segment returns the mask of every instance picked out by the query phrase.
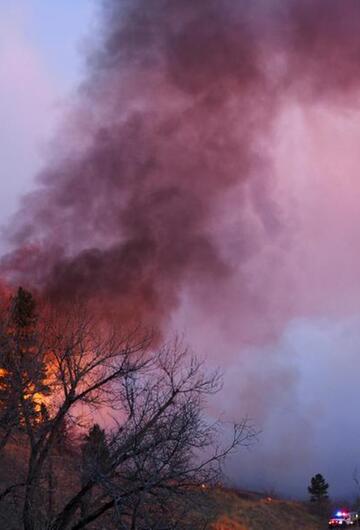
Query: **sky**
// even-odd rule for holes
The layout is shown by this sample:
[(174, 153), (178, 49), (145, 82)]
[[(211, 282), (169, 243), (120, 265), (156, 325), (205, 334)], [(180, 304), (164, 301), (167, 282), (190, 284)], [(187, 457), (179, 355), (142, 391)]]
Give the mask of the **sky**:
[[(174, 330), (182, 332), (195, 351), (207, 357), (209, 364), (220, 365), (224, 373), (224, 390), (212, 407), (227, 419), (248, 415), (261, 431), (254, 447), (235, 456), (227, 468), (231, 481), (249, 488), (273, 490), (292, 496), (304, 496), (310, 476), (322, 472), (331, 485), (331, 494), (338, 496), (355, 495), (357, 491), (352, 476), (356, 467), (360, 467), (360, 426), (357, 420), (359, 399), (360, 287), (357, 274), (360, 269), (359, 208), (360, 116), (358, 100), (310, 102), (290, 97), (284, 101), (272, 125), (268, 149), (273, 160), (272, 177), (276, 217), (285, 229), (278, 232), (275, 252), (267, 243), (260, 226), (250, 223), (247, 229), (259, 231), (260, 250), (250, 250), (242, 274), (266, 294), (261, 299), (261, 310), (256, 303), (245, 315), (238, 300), (245, 294), (234, 283), (220, 295), (216, 314), (195, 303), (186, 289), (182, 294), (182, 302), (173, 315), (171, 325)], [(74, 91), (84, 75), (83, 53), (96, 25), (96, 6), (93, 0), (46, 2), (39, 0), (1, 0), (0, 9), (0, 217), (4, 235), (0, 247), (5, 250), (8, 219), (17, 212), (23, 194), (36, 188), (35, 177), (47, 159), (52, 140)], [(232, 242), (223, 250), (235, 261), (240, 236), (237, 229), (238, 213), (226, 216), (226, 239)], [(270, 217), (263, 220), (269, 231), (277, 234), (276, 222)], [(225, 199), (230, 212), (234, 212), (238, 195)], [(254, 187), (253, 192), (262, 201), (261, 188)]]
[(2, 0), (0, 6), (0, 112), (1, 118), (0, 139), (2, 164), (0, 178), (1, 211), (0, 218), (3, 223), (15, 211), (21, 196), (32, 187), (34, 176), (40, 168), (45, 156), (47, 143), (59, 122), (62, 110), (70, 94), (80, 80), (83, 66), (82, 50), (86, 45), (86, 37), (91, 33), (94, 22), (96, 9), (93, 0), (79, 0), (75, 3), (68, 0), (61, 2), (44, 2), (40, 0)]

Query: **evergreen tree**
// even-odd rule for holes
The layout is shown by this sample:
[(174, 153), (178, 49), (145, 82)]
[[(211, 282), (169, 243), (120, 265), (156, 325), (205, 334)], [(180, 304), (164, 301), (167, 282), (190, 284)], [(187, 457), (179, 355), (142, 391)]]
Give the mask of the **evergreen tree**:
[(329, 484), (325, 480), (323, 476), (319, 473), (311, 478), (310, 486), (308, 486), (308, 490), (310, 497), (311, 502), (320, 503), (328, 499), (328, 492)]
[(43, 357), (39, 351), (38, 322), (36, 311), (36, 303), (31, 293), (20, 287), (12, 299), (4, 316), (5, 322), (1, 322), (0, 353), (0, 427), (7, 433), (15, 427), (24, 426), (26, 422), (34, 425), (41, 420), (42, 415), (41, 404), (41, 399), (49, 391), (45, 382), (46, 376), (46, 369)]
[(18, 331), (23, 330), (27, 330), (27, 335), (29, 332), (29, 328), (36, 325), (37, 319), (36, 313), (35, 311), (36, 307), (36, 303), (31, 293), (27, 291), (21, 287), (19, 287), (16, 296), (13, 298), (11, 306), (11, 318), (13, 323), (15, 327)]
[[(110, 461), (110, 454), (106, 439), (105, 431), (97, 424), (95, 423), (84, 438), (84, 442), (82, 446), (82, 474), (81, 478), (82, 484), (84, 487), (90, 479), (94, 479), (99, 480), (99, 477), (105, 475)], [(81, 507), (82, 516), (86, 515), (91, 499), (91, 495), (89, 492), (83, 499)]]
[(110, 458), (108, 445), (107, 444), (105, 432), (98, 424), (94, 424), (87, 434), (84, 438), (84, 442), (82, 448), (82, 464), (84, 472), (90, 477), (92, 473), (99, 473), (104, 474)]

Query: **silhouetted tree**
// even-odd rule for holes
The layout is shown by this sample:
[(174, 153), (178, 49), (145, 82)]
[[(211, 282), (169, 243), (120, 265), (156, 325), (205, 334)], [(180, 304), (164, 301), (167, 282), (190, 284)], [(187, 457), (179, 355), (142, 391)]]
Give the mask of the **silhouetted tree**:
[[(82, 447), (82, 459), (81, 482), (83, 487), (92, 479), (96, 479), (100, 476), (105, 477), (110, 463), (110, 453), (107, 443), (105, 431), (96, 423), (89, 431), (85, 437)], [(82, 518), (86, 516), (91, 499), (91, 490), (84, 497), (81, 504), (81, 510)]]
[(329, 484), (325, 480), (323, 476), (319, 473), (311, 478), (310, 486), (308, 486), (308, 490), (310, 497), (311, 502), (320, 503), (328, 499), (328, 494)]
[(85, 437), (83, 446), (82, 447), (82, 455), (83, 469), (85, 470), (88, 477), (95, 473), (106, 473), (106, 469), (110, 459), (109, 451), (106, 439), (105, 430), (101, 429), (99, 425), (95, 424), (89, 431)]
[(0, 426), (1, 432), (0, 447), (4, 447), (12, 431), (16, 428), (23, 427), (30, 433), (30, 425), (41, 421), (41, 399), (48, 391), (46, 381), (46, 366), (43, 353), (39, 356), (39, 351), (42, 347), (37, 326), (38, 322), (36, 311), (36, 303), (31, 293), (20, 287), (1, 316), (0, 329)]
[[(6, 488), (0, 495), (1, 503), (18, 488), (24, 489), (19, 499), (20, 526), (25, 530), (44, 528), (48, 530), (79, 530), (90, 526), (100, 518), (117, 518), (119, 527), (138, 529), (158, 528), (160, 513), (168, 528), (174, 528), (166, 522), (176, 518), (173, 507), (179, 493), (188, 493), (190, 489), (217, 478), (224, 457), (237, 446), (250, 443), (255, 433), (246, 420), (234, 426), (233, 435), (224, 448), (216, 443), (219, 424), (211, 425), (201, 417), (206, 396), (216, 393), (220, 387), (219, 374), (204, 373), (201, 364), (177, 342), (159, 349), (152, 341), (153, 337), (138, 328), (119, 330), (93, 318), (83, 306), (74, 304), (65, 311), (46, 307), (39, 323), (42, 347), (37, 346), (33, 358), (35, 366), (45, 360), (51, 368), (47, 383), (50, 391), (49, 407), (40, 407), (41, 425), (32, 422), (32, 410), (24, 408), (28, 445), (26, 475), (25, 480)], [(82, 475), (78, 485), (79, 462), (75, 456), (56, 453), (58, 436), (66, 421), (82, 426), (89, 410), (109, 413), (117, 422), (106, 433), (96, 424), (90, 431), (83, 444), (81, 462)]]
[(36, 325), (37, 320), (36, 311), (36, 303), (34, 299), (32, 294), (21, 287), (19, 287), (16, 296), (13, 298), (11, 306), (11, 318), (16, 330), (26, 330), (26, 335), (29, 336), (29, 328)]

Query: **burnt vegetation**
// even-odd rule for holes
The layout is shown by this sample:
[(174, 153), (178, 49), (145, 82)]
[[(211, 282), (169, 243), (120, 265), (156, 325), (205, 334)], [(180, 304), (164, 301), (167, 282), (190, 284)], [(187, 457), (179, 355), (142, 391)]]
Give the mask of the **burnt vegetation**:
[[(220, 447), (217, 443), (220, 425), (211, 423), (202, 411), (207, 397), (220, 389), (220, 374), (206, 374), (198, 360), (177, 341), (160, 347), (153, 334), (144, 332), (140, 327), (129, 330), (120, 330), (91, 316), (86, 308), (79, 304), (67, 309), (65, 313), (48, 306), (37, 307), (31, 293), (20, 289), (2, 309), (0, 365), (1, 415), (0, 429), (3, 488), (0, 492), (0, 514), (2, 528), (32, 530), (56, 530), (94, 528), (157, 529), (186, 527), (183, 517), (184, 497), (190, 499), (191, 491), (218, 479), (224, 457), (239, 445), (250, 443), (255, 433), (246, 421), (234, 427), (227, 445)], [(17, 473), (5, 470), (16, 460)], [(96, 417), (103, 423), (102, 427), (97, 424)]]

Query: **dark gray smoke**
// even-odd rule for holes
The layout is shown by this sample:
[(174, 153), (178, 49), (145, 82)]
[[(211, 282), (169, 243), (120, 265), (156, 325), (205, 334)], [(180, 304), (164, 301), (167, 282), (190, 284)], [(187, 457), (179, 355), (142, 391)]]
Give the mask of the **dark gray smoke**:
[[(153, 2), (104, 2), (102, 34), (96, 50), (89, 54), (89, 74), (80, 91), (78, 109), (70, 118), (76, 137), (70, 137), (65, 148), (56, 153), (40, 177), (41, 188), (25, 200), (13, 238), (17, 250), (4, 260), (4, 265), (12, 278), (34, 284), (56, 299), (76, 295), (105, 299), (116, 305), (120, 313), (148, 320), (158, 325), (164, 315), (169, 315), (177, 303), (183, 284), (222, 282), (231, 272), (231, 265), (224, 259), (212, 234), (211, 223), (216, 223), (215, 210), (229, 190), (248, 180), (261, 155), (257, 150), (257, 136), (266, 129), (272, 110), (266, 90), (266, 73), (262, 69), (257, 29), (251, 22), (251, 11), (242, 4), (235, 6), (230, 2), (171, 1)], [(244, 255), (251, 244), (244, 233)], [(240, 209), (246, 207), (246, 195), (244, 191)], [(86, 121), (86, 131), (80, 122), (79, 113)]]
[[(144, 0), (108, 0), (103, 3), (103, 18), (99, 37), (88, 57), (88, 75), (79, 92), (79, 98), (49, 162), (39, 179), (39, 190), (25, 199), (13, 234), (14, 252), (4, 260), (4, 269), (14, 281), (27, 281), (56, 298), (67, 298), (76, 294), (111, 301), (120, 312), (158, 324), (177, 305), (182, 286), (226, 280), (233, 266), (221, 251), (212, 227), (222, 222), (215, 214), (231, 190), (239, 194), (238, 210), (245, 216), (252, 211), (273, 238), (279, 228), (276, 210), (272, 211), (271, 172), (264, 141), (282, 98), (292, 89), (299, 96), (312, 98), (342, 95), (358, 81), (360, 41), (357, 29), (360, 18), (358, 1), (324, 1), (251, 2), (227, 0), (161, 0), (150, 3)], [(258, 244), (245, 222), (238, 227), (241, 246), (237, 255), (238, 264), (245, 260)], [(247, 299), (244, 285), (244, 304)]]
[[(241, 339), (269, 338), (269, 328), (290, 317), (294, 311), (290, 285), (283, 290), (289, 293), (273, 303), (274, 291), (281, 281), (282, 258), (293, 235), (284, 221), (278, 207), (271, 160), (272, 125), (287, 101), (344, 103), (352, 101), (360, 81), (360, 1), (354, 0), (107, 0), (102, 3), (102, 22), (87, 58), (87, 74), (39, 180), (38, 190), (26, 197), (12, 225), (10, 238), (13, 249), (2, 261), (3, 276), (15, 284), (22, 282), (57, 301), (79, 296), (95, 300), (99, 308), (114, 310), (124, 320), (135, 319), (164, 329), (186, 290), (188, 306), (196, 299), (202, 307), (202, 322), (214, 314), (223, 315), (230, 332), (242, 325)], [(293, 386), (294, 376), (290, 366), (283, 371), (274, 367), (276, 374), (248, 392), (254, 402), (254, 390), (271, 392), (281, 382), (286, 389)], [(250, 268), (266, 247), (271, 259), (258, 270)], [(270, 400), (260, 408), (273, 406)]]

